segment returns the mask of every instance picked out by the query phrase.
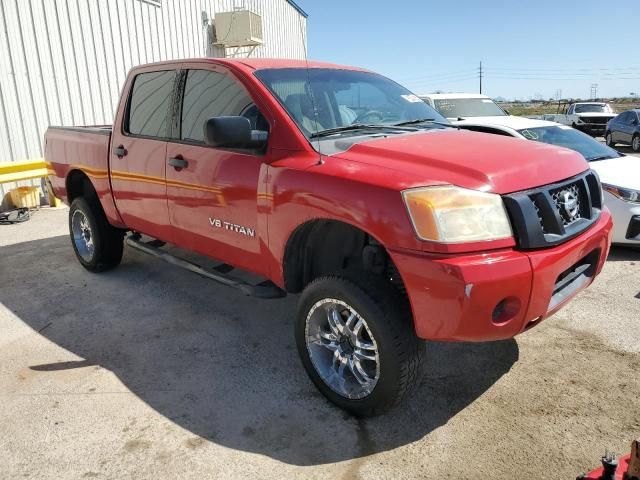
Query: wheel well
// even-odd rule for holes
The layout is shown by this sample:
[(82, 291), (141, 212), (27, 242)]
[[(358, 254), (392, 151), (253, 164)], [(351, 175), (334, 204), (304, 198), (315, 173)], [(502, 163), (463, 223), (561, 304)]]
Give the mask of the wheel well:
[(358, 228), (343, 222), (331, 220), (312, 220), (298, 227), (287, 241), (283, 264), (285, 288), (289, 293), (297, 293), (303, 290), (306, 285), (318, 277), (331, 274), (338, 275), (348, 272), (363, 272), (380, 276), (394, 286), (405, 296), (406, 291), (398, 270), (383, 245), (370, 235)]
[(86, 198), (88, 200), (97, 200), (97, 194), (90, 180), (86, 174), (79, 170), (74, 170), (67, 176), (66, 185), (66, 191), (69, 204), (76, 198), (81, 196)]

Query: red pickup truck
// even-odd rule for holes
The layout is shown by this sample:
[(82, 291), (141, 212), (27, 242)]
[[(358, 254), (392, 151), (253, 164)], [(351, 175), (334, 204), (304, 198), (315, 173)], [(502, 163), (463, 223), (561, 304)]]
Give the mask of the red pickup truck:
[[(193, 59), (134, 67), (126, 81), (113, 127), (49, 127), (45, 139), (45, 153), (55, 194), (70, 204), (69, 225), (72, 245), (82, 266), (94, 272), (110, 269), (120, 263), (125, 239), (128, 245), (261, 298), (301, 292), (294, 332), (300, 357), (312, 381), (334, 403), (361, 416), (380, 414), (403, 398), (420, 379), (425, 340), (484, 341), (514, 337), (554, 313), (600, 272), (610, 247), (611, 218), (603, 203), (599, 180), (578, 153), (544, 144), (459, 130), (401, 85), (367, 70), (313, 62), (258, 59)], [(183, 249), (223, 261), (216, 268), (205, 268), (174, 254)], [(242, 282), (232, 269), (248, 270), (258, 278), (255, 283)], [(166, 251), (165, 242), (179, 248)]]

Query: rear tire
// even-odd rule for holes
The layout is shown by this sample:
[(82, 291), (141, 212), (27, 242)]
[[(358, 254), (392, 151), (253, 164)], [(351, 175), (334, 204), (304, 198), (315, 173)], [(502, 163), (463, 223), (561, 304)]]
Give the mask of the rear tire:
[(632, 150), (635, 152), (640, 152), (640, 135), (638, 134), (637, 134), (633, 136), (631, 147), (632, 145)]
[(612, 141), (612, 136), (611, 132), (606, 132), (605, 137), (605, 141), (606, 145), (612, 148), (615, 147), (616, 143)]
[(82, 266), (92, 272), (101, 272), (114, 268), (121, 262), (123, 251), (123, 245), (124, 231), (110, 225), (98, 201), (91, 202), (82, 197), (77, 197), (71, 204), (69, 212), (69, 223), (70, 239), (77, 257)]
[(425, 343), (416, 337), (408, 303), (393, 287), (382, 281), (365, 277), (358, 278), (357, 283), (341, 276), (325, 276), (312, 281), (304, 290), (300, 298), (295, 329), (296, 344), (303, 364), (309, 376), (319, 390), (333, 403), (359, 417), (367, 417), (381, 414), (400, 402), (421, 381), (425, 348)]

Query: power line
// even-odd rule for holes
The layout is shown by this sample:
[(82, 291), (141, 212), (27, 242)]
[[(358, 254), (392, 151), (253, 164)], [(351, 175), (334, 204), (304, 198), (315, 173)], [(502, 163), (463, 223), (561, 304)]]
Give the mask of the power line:
[(437, 81), (427, 82), (424, 81), (411, 83), (405, 82), (406, 85), (415, 88), (419, 88), (423, 86), (440, 86), (445, 85), (451, 83), (456, 83), (466, 81), (476, 80), (479, 77), (476, 75), (471, 76), (450, 80)]
[[(485, 74), (485, 77), (490, 78), (510, 80), (531, 80), (554, 81), (573, 81), (588, 80), (594, 77), (578, 77), (550, 77), (528, 76), (511, 76), (497, 75)], [(640, 80), (640, 77), (598, 77), (598, 80), (602, 81), (619, 80)]]
[(455, 76), (443, 78), (429, 79), (419, 80), (407, 81), (403, 82), (407, 84), (424, 83), (437, 83), (468, 78), (477, 78), (478, 75), (477, 72), (472, 72), (467, 74), (460, 74)]
[(398, 79), (404, 81), (419, 80), (436, 80), (444, 78), (453, 77), (464, 75), (472, 74), (476, 72), (476, 69), (465, 69), (467, 70), (462, 70), (454, 72), (443, 73), (433, 74), (415, 77), (408, 77), (400, 78)]
[(507, 71), (511, 70), (526, 71), (526, 70), (539, 72), (565, 72), (570, 71), (575, 72), (579, 71), (581, 72), (604, 71), (627, 71), (632, 70), (636, 71), (640, 70), (639, 66), (614, 67), (598, 68), (575, 68), (571, 67), (555, 68), (547, 68), (525, 67), (508, 67), (492, 66), (488, 69), (497, 70), (505, 70)]

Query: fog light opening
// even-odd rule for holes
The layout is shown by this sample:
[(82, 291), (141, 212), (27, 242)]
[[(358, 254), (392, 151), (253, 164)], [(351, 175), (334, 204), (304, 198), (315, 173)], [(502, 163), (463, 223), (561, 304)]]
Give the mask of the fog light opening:
[(519, 299), (515, 297), (506, 297), (497, 304), (492, 313), (492, 322), (497, 325), (503, 325), (509, 322), (517, 315), (520, 310), (521, 304)]

